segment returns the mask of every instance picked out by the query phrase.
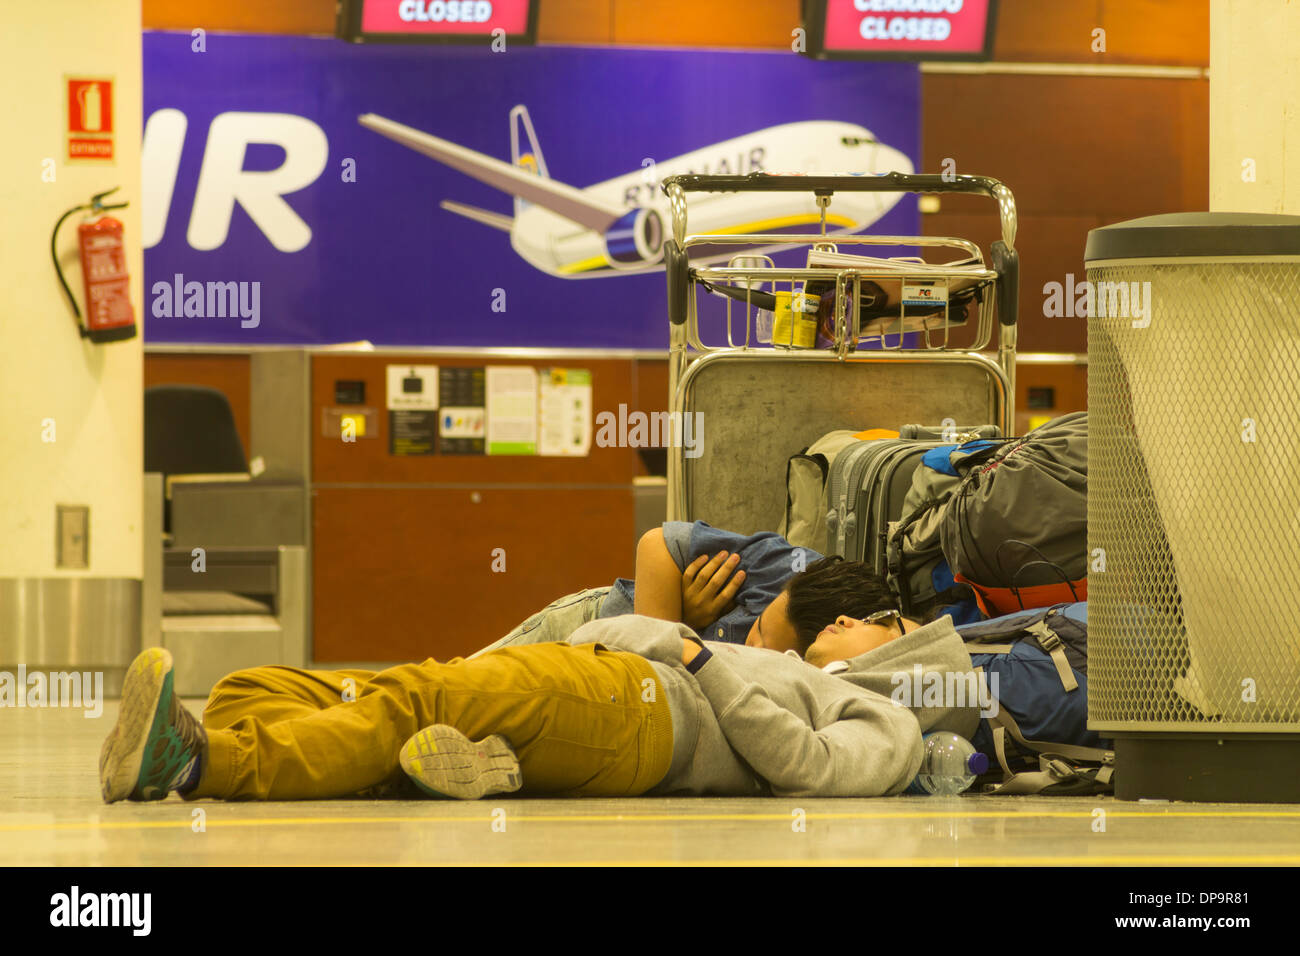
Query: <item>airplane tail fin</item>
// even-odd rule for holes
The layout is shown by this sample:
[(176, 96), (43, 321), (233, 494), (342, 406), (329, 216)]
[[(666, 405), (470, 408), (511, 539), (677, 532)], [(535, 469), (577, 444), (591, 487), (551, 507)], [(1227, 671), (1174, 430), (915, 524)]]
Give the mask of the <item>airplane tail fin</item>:
[[(527, 107), (521, 104), (512, 108), (509, 116), (512, 164), (522, 168), (542, 179), (550, 179), (546, 164)], [(516, 197), (515, 202), (515, 212), (516, 216), (530, 204)]]

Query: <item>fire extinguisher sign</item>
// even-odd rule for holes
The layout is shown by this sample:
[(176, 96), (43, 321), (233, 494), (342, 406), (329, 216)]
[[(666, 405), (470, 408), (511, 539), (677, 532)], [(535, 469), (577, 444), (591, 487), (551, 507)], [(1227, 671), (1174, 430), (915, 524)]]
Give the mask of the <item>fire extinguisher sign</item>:
[(65, 74), (66, 94), (65, 102), (66, 116), (65, 132), (66, 138), (66, 157), (67, 161), (114, 162), (114, 124), (113, 77), (76, 77)]

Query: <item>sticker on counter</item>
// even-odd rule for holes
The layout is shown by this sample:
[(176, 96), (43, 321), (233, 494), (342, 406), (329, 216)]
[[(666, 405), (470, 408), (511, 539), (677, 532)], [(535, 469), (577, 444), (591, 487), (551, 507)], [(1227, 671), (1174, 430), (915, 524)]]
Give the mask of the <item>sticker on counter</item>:
[(435, 410), (418, 410), (390, 409), (388, 413), (389, 417), (389, 454), (398, 457), (433, 455), (436, 449), (438, 420), (439, 412)]
[(445, 439), (477, 439), (481, 442), (485, 435), (485, 409), (481, 407), (462, 407), (446, 406), (440, 410), (440, 434)]
[(445, 455), (481, 455), (485, 453), (486, 431), (486, 376), (484, 367), (443, 366), (439, 376), (439, 393), (441, 409), (438, 416), (439, 452)]
[(344, 407), (324, 406), (321, 410), (321, 421), (322, 435), (326, 438), (337, 439), (350, 444), (361, 438), (378, 438), (378, 425), (377, 410), (372, 408)]
[(540, 420), (538, 446), (539, 454), (545, 456), (585, 456), (589, 454), (592, 437), (592, 378), (590, 370), (552, 368), (540, 370), (539, 406)]
[(386, 369), (387, 405), (388, 410), (436, 410), (439, 406), (439, 366), (425, 365), (388, 365)]

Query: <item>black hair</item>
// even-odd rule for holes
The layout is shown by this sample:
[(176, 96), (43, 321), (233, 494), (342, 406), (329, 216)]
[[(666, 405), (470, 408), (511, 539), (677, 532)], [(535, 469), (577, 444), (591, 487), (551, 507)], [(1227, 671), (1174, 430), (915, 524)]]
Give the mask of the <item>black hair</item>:
[(821, 559), (790, 579), (783, 589), (788, 597), (786, 613), (796, 634), (797, 649), (802, 656), (816, 639), (819, 632), (842, 615), (860, 619), (879, 611), (897, 608), (897, 602), (878, 576), (862, 561), (846, 561), (838, 556), (828, 556)]

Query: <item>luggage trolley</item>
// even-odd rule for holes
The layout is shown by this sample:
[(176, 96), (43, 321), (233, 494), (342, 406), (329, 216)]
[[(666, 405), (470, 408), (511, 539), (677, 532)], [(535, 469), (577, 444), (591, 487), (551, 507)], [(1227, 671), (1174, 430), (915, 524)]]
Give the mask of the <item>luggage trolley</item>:
[[(673, 234), (664, 244), (670, 326), (670, 418), (700, 424), (691, 442), (672, 442), (668, 450), (668, 520), (698, 520), (746, 534), (777, 528), (784, 514), (787, 459), (828, 431), (841, 428), (894, 427), (907, 423), (999, 426), (1005, 436), (1013, 433), (1018, 270), (1015, 203), (1010, 189), (991, 177), (891, 173), (879, 176), (679, 175), (662, 182), (671, 205)], [(969, 193), (989, 196), (999, 205), (1002, 239), (992, 243), (989, 266), (975, 243), (958, 238), (826, 234), (828, 211), (837, 192)], [(687, 234), (687, 192), (755, 193), (756, 202), (771, 192), (812, 192), (820, 211), (820, 234)], [(863, 246), (949, 247), (966, 257), (940, 266), (909, 259), (882, 260), (863, 256)], [(708, 344), (701, 337), (700, 289), (709, 302), (725, 300), (726, 345)], [(806, 246), (809, 260), (806, 268), (777, 267), (767, 252)], [(822, 335), (817, 345), (797, 341), (797, 326), (816, 307)], [(768, 345), (758, 324), (764, 311), (779, 318)], [(744, 341), (733, 330), (733, 312), (744, 308)], [(998, 336), (996, 360), (986, 354), (996, 321)]]

